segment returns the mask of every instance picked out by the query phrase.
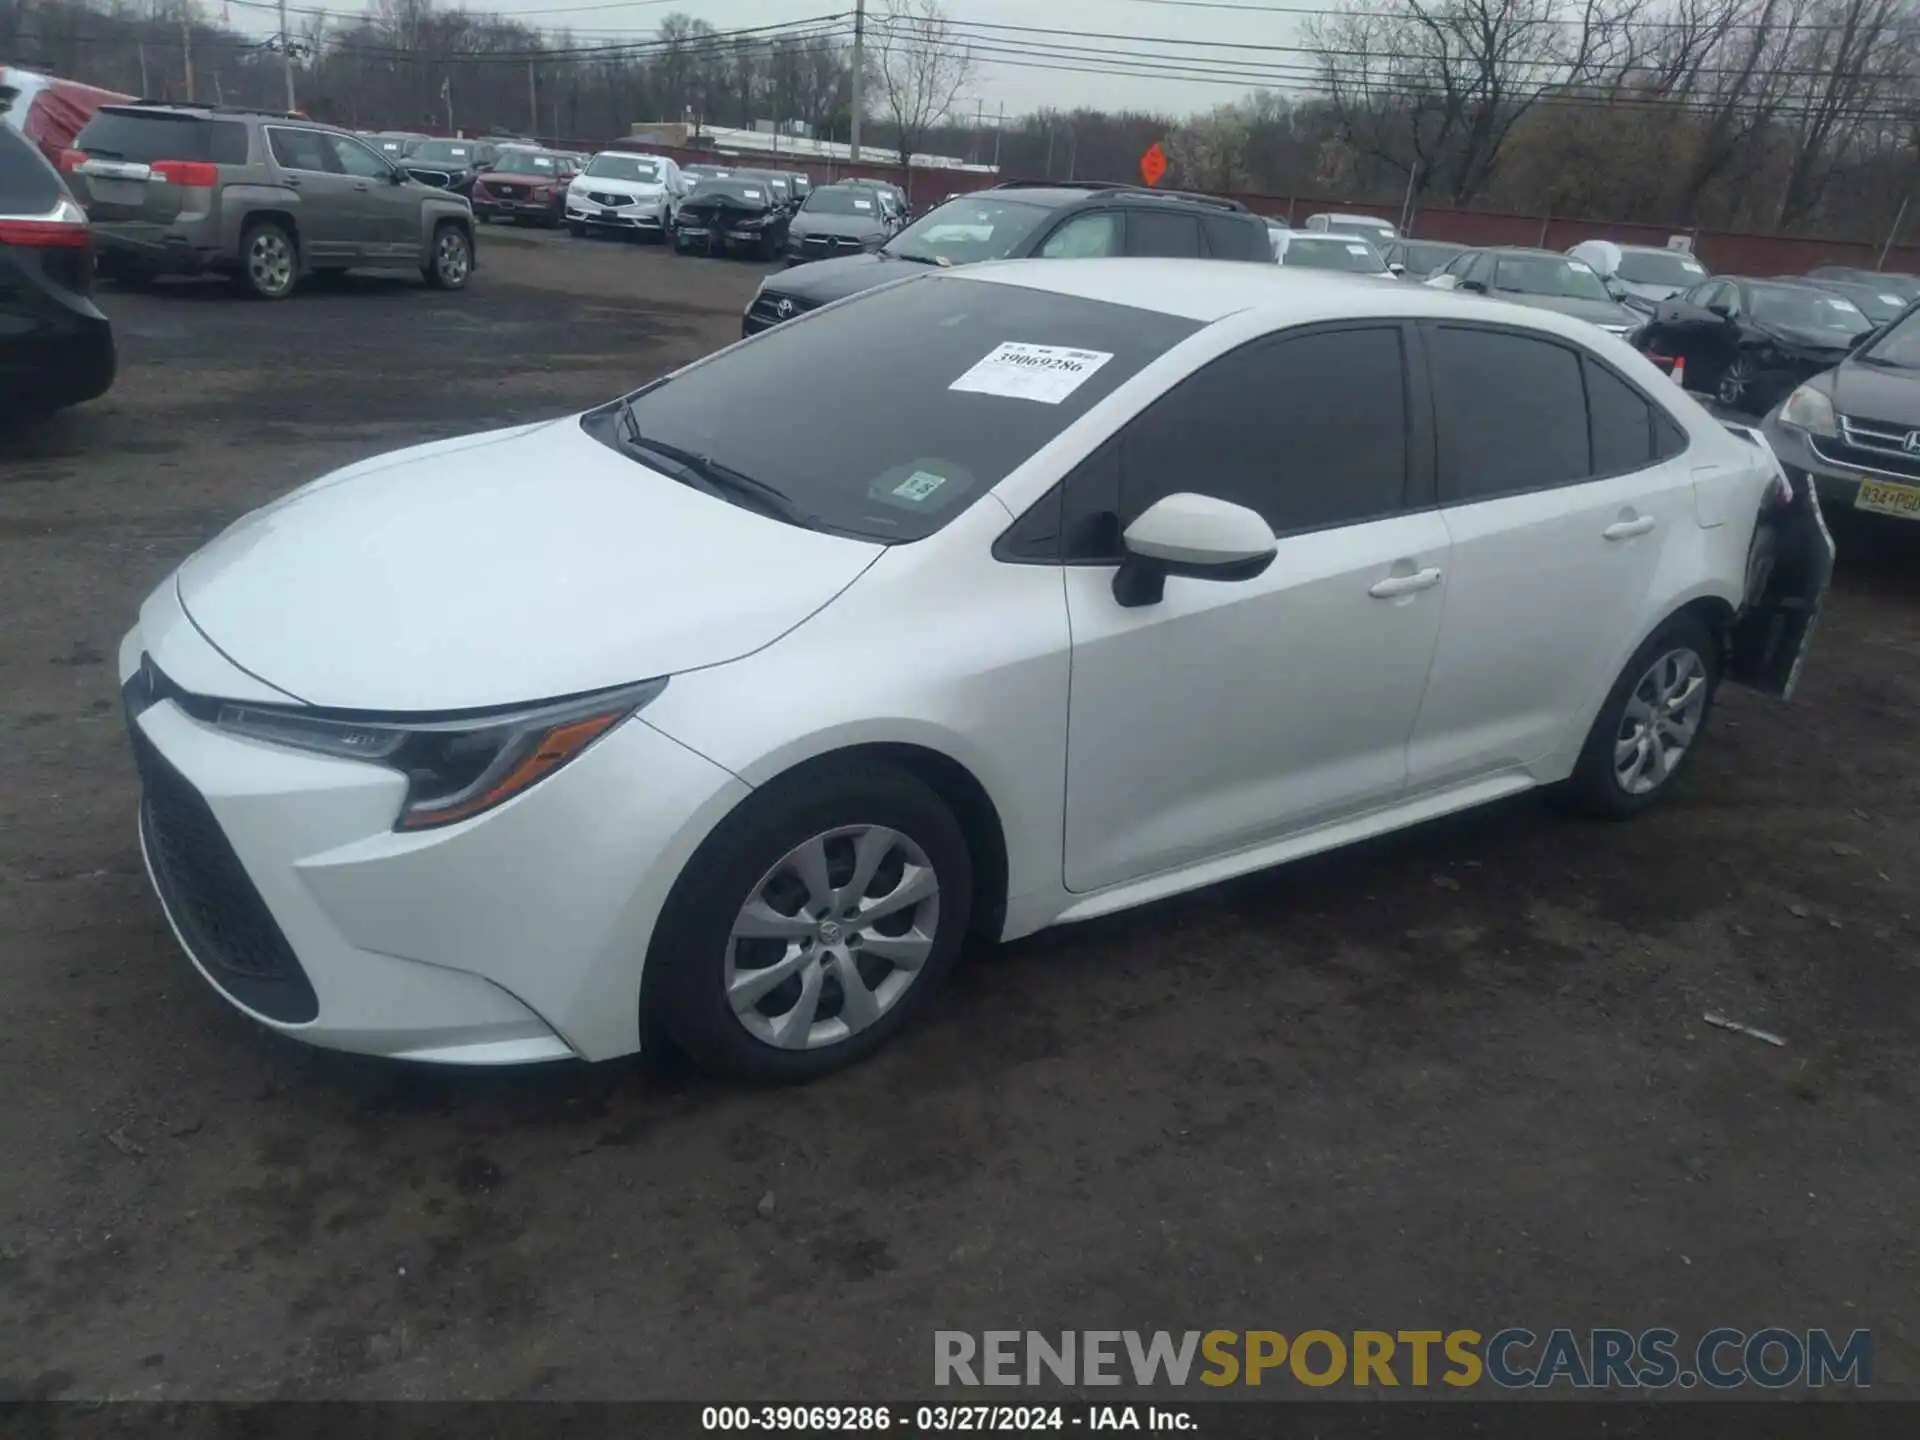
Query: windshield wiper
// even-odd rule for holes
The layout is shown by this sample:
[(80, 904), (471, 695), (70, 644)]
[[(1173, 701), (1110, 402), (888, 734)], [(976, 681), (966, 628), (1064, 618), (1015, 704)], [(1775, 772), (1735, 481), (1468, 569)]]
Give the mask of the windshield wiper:
[(883, 249), (883, 252), (892, 258), (943, 268), (950, 268), (953, 262), (943, 257)]
[(645, 436), (641, 431), (630, 399), (621, 401), (620, 412), (621, 437), (627, 447), (662, 462), (679, 479), (718, 497), (744, 499), (760, 511), (804, 528), (818, 528), (818, 519), (777, 487), (690, 450)]

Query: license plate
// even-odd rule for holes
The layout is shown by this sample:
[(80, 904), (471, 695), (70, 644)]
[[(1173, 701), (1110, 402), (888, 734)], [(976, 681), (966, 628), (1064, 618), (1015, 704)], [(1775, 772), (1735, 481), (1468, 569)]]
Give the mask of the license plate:
[(607, 222), (617, 222), (620, 217), (616, 210), (609, 208), (603, 208), (600, 213), (600, 220)]
[(683, 237), (691, 239), (704, 239), (708, 237), (708, 231), (700, 228), (684, 228), (679, 232)]
[(729, 238), (736, 241), (751, 241), (759, 238), (754, 232), (742, 231), (735, 231), (730, 233)]
[(1855, 509), (1904, 518), (1920, 520), (1920, 486), (1903, 485), (1871, 480), (1863, 480), (1855, 498)]
[(147, 182), (119, 179), (96, 178), (91, 180), (88, 187), (92, 197), (97, 201), (106, 204), (140, 206), (147, 200), (148, 190)]

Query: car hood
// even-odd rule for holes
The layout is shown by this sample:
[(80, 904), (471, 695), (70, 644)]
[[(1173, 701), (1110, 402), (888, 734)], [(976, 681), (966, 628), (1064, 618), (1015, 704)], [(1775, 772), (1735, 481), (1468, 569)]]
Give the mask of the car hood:
[(903, 276), (927, 268), (915, 262), (899, 260), (880, 253), (867, 253), (819, 261), (785, 272), (767, 282), (766, 293), (791, 296), (818, 306), (876, 287)]
[(1643, 318), (1610, 300), (1597, 300), (1578, 297), (1538, 295), (1502, 291), (1496, 292), (1497, 298), (1578, 318), (1597, 324), (1635, 325)]
[(198, 629), (236, 665), (313, 705), (395, 713), (476, 709), (571, 695), (729, 661), (767, 645), (820, 609), (857, 578), (885, 547), (798, 528), (689, 488), (596, 441), (574, 417), (397, 451), (333, 473), (242, 519), (189, 559), (176, 575), (180, 600)]
[(1831, 331), (1803, 330), (1772, 325), (1761, 327), (1767, 335), (1781, 345), (1797, 350), (1819, 352), (1837, 357), (1846, 354), (1852, 347), (1853, 341), (1846, 339), (1836, 339)]
[(1822, 377), (1819, 382), (1830, 394), (1839, 413), (1861, 420), (1883, 422), (1892, 427), (1920, 428), (1920, 371), (1876, 366), (1850, 359)]
[(581, 175), (573, 178), (570, 188), (583, 192), (589, 191), (641, 198), (657, 198), (665, 195), (667, 187), (661, 182), (634, 181)]
[(878, 219), (866, 216), (823, 213), (808, 213), (803, 211), (795, 216), (790, 226), (795, 237), (810, 234), (864, 239), (885, 234), (885, 228)]

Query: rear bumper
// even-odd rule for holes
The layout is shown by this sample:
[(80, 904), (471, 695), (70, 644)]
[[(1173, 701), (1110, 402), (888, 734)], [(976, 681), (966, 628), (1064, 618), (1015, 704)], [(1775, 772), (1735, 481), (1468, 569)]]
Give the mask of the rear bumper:
[(173, 275), (195, 275), (231, 262), (213, 241), (214, 237), (203, 227), (104, 222), (93, 224), (94, 239), (103, 262), (110, 268), (116, 260), (130, 260), (155, 273)]
[(44, 311), (22, 317), (25, 328), (0, 340), (0, 412), (41, 413), (94, 399), (110, 389), (117, 370), (117, 352), (110, 322), (96, 310), (77, 311), (49, 296)]

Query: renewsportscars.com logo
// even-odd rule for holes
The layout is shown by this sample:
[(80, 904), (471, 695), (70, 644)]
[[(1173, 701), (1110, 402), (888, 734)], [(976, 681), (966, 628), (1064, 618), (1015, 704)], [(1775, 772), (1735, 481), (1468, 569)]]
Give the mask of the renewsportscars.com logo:
[(1712, 1328), (1687, 1345), (1674, 1329), (1553, 1329), (1542, 1334), (1514, 1326), (1485, 1336), (1474, 1330), (1244, 1331), (935, 1331), (934, 1378), (938, 1386), (1235, 1386), (1474, 1387), (1489, 1384), (1504, 1389), (1710, 1389), (1871, 1386), (1873, 1373), (1872, 1332), (1859, 1328), (1838, 1339), (1825, 1330)]

